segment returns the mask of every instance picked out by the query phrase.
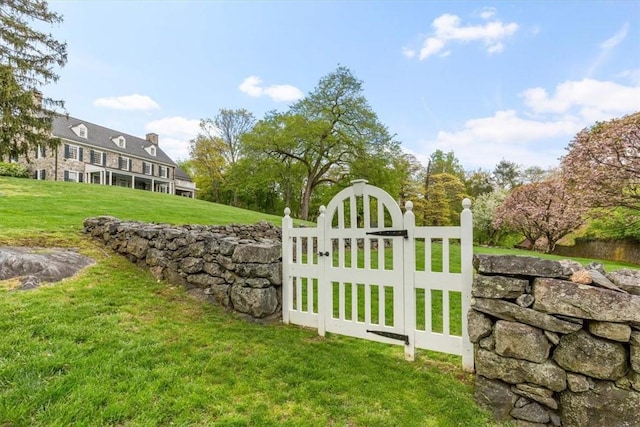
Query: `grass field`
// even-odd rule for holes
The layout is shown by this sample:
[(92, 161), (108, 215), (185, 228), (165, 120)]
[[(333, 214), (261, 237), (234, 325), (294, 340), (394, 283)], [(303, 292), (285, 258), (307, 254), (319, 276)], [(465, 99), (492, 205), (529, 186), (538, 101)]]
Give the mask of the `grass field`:
[(279, 324), (262, 325), (250, 322), (217, 307), (191, 298), (181, 289), (159, 281), (119, 256), (108, 251), (81, 233), (84, 218), (107, 214), (123, 219), (180, 224), (252, 223), (264, 219), (279, 224), (281, 218), (200, 201), (121, 188), (6, 178), (0, 178), (0, 244), (74, 247), (97, 262), (72, 279), (26, 292), (9, 291), (0, 285), (0, 427), (85, 425), (152, 426), (158, 425), (283, 426), (491, 426), (490, 417), (475, 405), (472, 394), (472, 377), (460, 370), (460, 358), (420, 350), (415, 363), (404, 362), (402, 348), (333, 335), (321, 339), (314, 330)]
[(97, 262), (72, 279), (27, 292), (9, 291), (0, 284), (0, 425), (4, 427), (28, 426), (111, 425), (134, 426), (176, 425), (267, 426), (491, 426), (490, 417), (475, 405), (472, 395), (472, 377), (461, 371), (459, 357), (419, 351), (416, 363), (405, 362), (401, 347), (331, 335), (321, 339), (314, 330), (279, 324), (263, 325), (249, 322), (218, 307), (190, 298), (183, 290), (159, 281), (81, 233), (83, 219), (105, 213), (124, 219), (170, 223), (250, 223), (265, 219), (279, 224), (280, 218), (189, 199), (119, 188), (101, 187), (79, 184), (0, 178), (0, 245), (26, 244), (44, 246), (74, 247)]

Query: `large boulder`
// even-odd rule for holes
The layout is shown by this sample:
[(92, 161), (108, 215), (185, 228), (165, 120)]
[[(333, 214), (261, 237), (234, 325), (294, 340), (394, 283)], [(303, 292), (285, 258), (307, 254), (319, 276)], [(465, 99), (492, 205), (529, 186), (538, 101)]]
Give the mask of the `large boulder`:
[(533, 289), (533, 294), (535, 298), (533, 308), (544, 313), (557, 314), (587, 319), (610, 322), (635, 322), (640, 323), (640, 296), (617, 292), (611, 290), (585, 285), (576, 284), (568, 281), (544, 278), (539, 278), (534, 280)]
[(489, 276), (477, 275), (473, 283), (471, 292), (473, 297), (510, 299), (515, 299), (524, 294), (529, 284), (529, 280), (499, 276)]
[(636, 295), (640, 295), (640, 270), (622, 269), (607, 274), (608, 278), (615, 284), (620, 288), (632, 294)]
[(553, 358), (559, 366), (569, 371), (583, 374), (595, 378), (607, 380), (616, 380), (624, 376), (628, 369), (626, 349), (623, 344), (592, 336), (587, 332), (582, 330), (575, 333), (563, 336), (553, 354)]
[(582, 324), (561, 320), (553, 316), (528, 308), (523, 307), (506, 301), (496, 299), (472, 298), (471, 305), (473, 309), (485, 313), (503, 320), (516, 321), (546, 330), (565, 334), (577, 331), (582, 328)]
[(240, 312), (245, 313), (257, 318), (267, 317), (275, 312), (278, 306), (278, 302), (276, 289), (272, 287), (268, 288), (255, 288), (245, 287), (241, 285), (234, 285), (231, 287), (230, 298), (234, 309)]
[(566, 387), (566, 372), (550, 360), (540, 364), (518, 359), (503, 357), (493, 352), (479, 348), (476, 352), (476, 373), (491, 379), (498, 379), (511, 384), (515, 384), (527, 382), (548, 388), (554, 391), (563, 391)]
[(614, 383), (605, 381), (596, 381), (593, 389), (579, 393), (567, 392), (560, 393), (560, 404), (562, 408), (562, 427), (598, 427), (605, 426), (628, 427), (640, 427), (638, 412), (640, 405), (640, 393), (634, 391), (617, 388)]
[(502, 356), (526, 360), (537, 363), (542, 363), (548, 358), (551, 344), (541, 329), (520, 323), (500, 320), (496, 322), (494, 334), (495, 338), (495, 349), (498, 354)]
[(574, 273), (584, 269), (579, 263), (568, 260), (563, 260), (559, 261), (543, 259), (535, 257), (510, 255), (486, 255), (476, 254), (473, 258), (473, 265), (480, 274), (492, 274), (518, 276), (568, 278)]
[(498, 380), (489, 379), (480, 375), (476, 375), (475, 380), (475, 386), (474, 397), (478, 405), (492, 412), (495, 419), (500, 421), (509, 420), (511, 411), (518, 397), (511, 389), (510, 385)]

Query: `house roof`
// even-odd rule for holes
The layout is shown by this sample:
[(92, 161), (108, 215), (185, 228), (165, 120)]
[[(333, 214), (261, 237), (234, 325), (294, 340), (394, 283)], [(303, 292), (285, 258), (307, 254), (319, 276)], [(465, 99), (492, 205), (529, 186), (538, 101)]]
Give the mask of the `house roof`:
[(175, 178), (179, 180), (185, 181), (192, 182), (192, 180), (190, 176), (182, 169), (178, 166), (175, 169)]
[[(69, 116), (56, 115), (53, 119), (52, 128), (52, 134), (57, 137), (102, 149), (120, 153), (127, 156), (133, 156), (146, 159), (153, 161), (175, 166), (173, 160), (156, 145), (156, 156), (153, 156), (144, 149), (154, 144), (144, 139)], [(83, 123), (87, 130), (87, 138), (79, 137), (71, 128)], [(122, 136), (126, 139), (126, 148), (121, 148), (114, 143), (111, 138)]]

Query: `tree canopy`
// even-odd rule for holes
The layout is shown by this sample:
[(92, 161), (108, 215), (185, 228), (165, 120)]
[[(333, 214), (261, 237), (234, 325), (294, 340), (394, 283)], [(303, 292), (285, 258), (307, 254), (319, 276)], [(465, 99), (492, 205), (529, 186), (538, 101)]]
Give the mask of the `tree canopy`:
[(26, 155), (39, 145), (56, 146), (58, 141), (50, 137), (53, 109), (63, 106), (63, 102), (42, 96), (37, 90), (42, 86), (59, 80), (54, 67), (63, 67), (67, 60), (66, 44), (58, 41), (50, 35), (34, 28), (47, 24), (57, 24), (62, 22), (61, 16), (49, 10), (47, 2), (40, 0), (2, 0), (0, 10), (0, 85), (2, 89), (0, 93), (0, 156)]
[(388, 153), (392, 155), (398, 154), (397, 144), (389, 133), (386, 127), (381, 124), (363, 94), (362, 82), (354, 76), (348, 68), (339, 66), (336, 70), (321, 78), (315, 89), (304, 98), (292, 105), (288, 112), (272, 112), (266, 115), (244, 139), (251, 149), (263, 152), (269, 156), (283, 161), (288, 160), (304, 171), (304, 176), (301, 188), (300, 218), (309, 219), (309, 211), (313, 193), (320, 185), (330, 183), (337, 184), (350, 176), (351, 170), (358, 162), (366, 164), (380, 159), (381, 154)]
[(624, 207), (640, 212), (640, 111), (623, 117), (604, 122), (598, 122), (594, 125), (579, 132), (568, 146), (568, 153), (562, 160), (561, 165), (563, 176), (573, 190), (581, 195), (582, 202), (593, 207)]
[(553, 251), (558, 240), (573, 231), (584, 222), (583, 218), (588, 209), (565, 184), (561, 178), (554, 178), (548, 180), (520, 186), (511, 192), (500, 207), (495, 211), (493, 225), (497, 228), (503, 227), (509, 230), (521, 233), (534, 245), (540, 238), (545, 238), (545, 252)]

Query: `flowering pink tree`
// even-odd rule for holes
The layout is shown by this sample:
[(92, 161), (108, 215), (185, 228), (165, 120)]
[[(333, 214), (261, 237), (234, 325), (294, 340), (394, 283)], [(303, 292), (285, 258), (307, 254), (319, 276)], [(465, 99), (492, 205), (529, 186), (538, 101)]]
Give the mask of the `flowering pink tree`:
[(605, 122), (599, 122), (590, 128), (585, 129), (578, 133), (568, 147), (568, 153), (562, 160), (562, 172), (568, 186), (580, 194), (585, 203), (593, 207), (625, 207), (635, 210), (640, 210), (640, 111), (632, 114)]
[(548, 180), (529, 184), (518, 187), (509, 194), (502, 205), (495, 212), (492, 226), (521, 233), (533, 244), (541, 238), (545, 238), (545, 252), (552, 252), (558, 240), (573, 231), (583, 223), (583, 216), (589, 209), (565, 185), (564, 181), (559, 178), (553, 178)]

